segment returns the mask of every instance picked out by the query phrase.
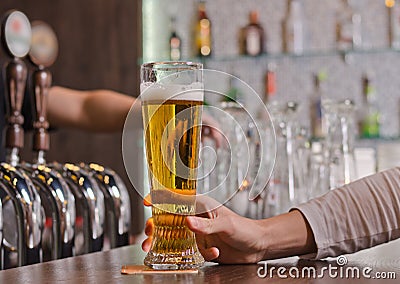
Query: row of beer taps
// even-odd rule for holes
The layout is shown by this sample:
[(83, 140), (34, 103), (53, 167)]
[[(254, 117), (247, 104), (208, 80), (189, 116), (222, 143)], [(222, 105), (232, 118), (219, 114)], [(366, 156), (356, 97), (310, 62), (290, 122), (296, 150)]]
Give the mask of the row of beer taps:
[[(42, 22), (35, 22), (31, 24), (26, 15), (19, 11), (14, 10), (8, 12), (4, 17), (1, 34), (3, 48), (10, 57), (3, 70), (5, 90), (4, 94), (6, 101), (6, 119), (5, 146), (7, 150), (6, 162), (0, 163), (0, 268), (3, 269), (74, 256), (129, 244), (130, 212), (130, 202), (127, 189), (119, 176), (111, 169), (98, 164), (90, 163), (71, 164), (67, 163), (47, 162), (45, 156), (50, 147), (49, 126), (47, 119), (47, 99), (52, 82), (52, 76), (48, 68), (53, 64), (58, 52), (58, 46), (55, 34), (49, 26)], [(24, 136), (22, 108), (26, 86), (30, 79), (32, 83), (32, 93), (35, 109), (35, 120), (33, 124), (33, 149), (36, 153), (36, 159), (31, 163), (20, 160), (19, 153), (24, 146)], [(28, 76), (27, 59), (34, 68), (32, 75)]]

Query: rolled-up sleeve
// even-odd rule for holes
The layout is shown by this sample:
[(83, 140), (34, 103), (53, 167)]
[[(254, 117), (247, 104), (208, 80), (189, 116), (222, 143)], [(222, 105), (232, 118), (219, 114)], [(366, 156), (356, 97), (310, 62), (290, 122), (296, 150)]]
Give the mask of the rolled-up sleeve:
[(337, 189), (333, 190), (326, 194), (294, 208), (302, 212), (311, 227), (318, 250), (316, 254), (301, 256), (304, 258), (312, 258), (319, 259), (331, 256), (336, 256), (347, 253), (351, 253), (383, 243), (393, 240), (400, 237), (400, 168), (395, 168), (361, 179)]

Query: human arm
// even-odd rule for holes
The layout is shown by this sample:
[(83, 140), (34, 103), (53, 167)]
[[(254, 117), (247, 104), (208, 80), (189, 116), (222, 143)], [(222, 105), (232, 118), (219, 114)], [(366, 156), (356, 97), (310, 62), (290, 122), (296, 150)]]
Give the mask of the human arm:
[[(213, 261), (230, 264), (237, 263), (254, 263), (264, 259), (278, 258), (296, 254), (304, 254), (311, 253), (316, 251), (315, 244), (310, 228), (300, 212), (296, 210), (276, 217), (262, 220), (253, 220), (238, 215), (229, 209), (223, 206), (209, 205), (216, 202), (208, 198), (197, 199), (196, 207), (209, 207), (213, 208), (200, 216), (191, 216), (186, 218), (188, 227), (196, 233), (196, 239), (199, 249), (203, 256), (208, 261)], [(143, 242), (142, 247), (146, 252), (150, 249), (152, 238), (153, 224), (152, 219), (149, 219), (146, 224), (145, 234), (150, 237)], [(150, 205), (149, 201), (144, 204)]]
[[(50, 90), (48, 98), (48, 118), (52, 126), (59, 127), (69, 127), (92, 131), (103, 132), (111, 132), (122, 131), (128, 113), (132, 106), (137, 115), (137, 119), (141, 119), (141, 103), (135, 103), (136, 98), (109, 90), (94, 90), (84, 91), (71, 89), (58, 86), (54, 86)], [(203, 114), (203, 134), (210, 137), (214, 140), (218, 148), (222, 142), (222, 136), (217, 130), (219, 125), (209, 116)]]
[[(53, 86), (50, 90), (48, 98), (48, 118), (52, 126), (59, 127), (71, 127), (86, 130), (107, 132), (122, 131), (125, 120), (128, 113), (135, 100), (135, 98), (109, 90), (104, 90), (82, 91), (65, 88), (57, 86)], [(141, 104), (134, 104), (139, 107)]]
[(304, 204), (297, 206), (296, 209), (301, 211), (307, 220), (315, 237), (316, 242), (318, 249), (315, 254), (308, 255), (303, 257), (319, 259), (331, 256), (331, 257), (354, 252), (381, 244), (395, 239), (400, 238), (400, 168), (394, 168), (356, 181), (332, 191), (325, 195)]
[(198, 239), (199, 248), (206, 260), (229, 264), (242, 263), (254, 263), (266, 259), (273, 259), (295, 255), (312, 253), (316, 251), (315, 243), (312, 232), (302, 214), (296, 210), (294, 211), (268, 219), (260, 220), (254, 220), (241, 217), (232, 212), (235, 216), (223, 217), (219, 220), (215, 220), (198, 217), (187, 217), (188, 228), (195, 232)]

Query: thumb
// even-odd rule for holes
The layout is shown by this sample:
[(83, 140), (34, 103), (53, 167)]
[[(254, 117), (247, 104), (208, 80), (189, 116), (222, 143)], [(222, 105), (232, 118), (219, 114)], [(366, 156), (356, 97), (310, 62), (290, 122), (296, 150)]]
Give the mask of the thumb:
[(226, 230), (225, 224), (218, 219), (212, 219), (204, 218), (193, 216), (190, 216), (186, 217), (186, 223), (190, 230), (191, 230), (196, 233), (207, 234), (219, 233)]

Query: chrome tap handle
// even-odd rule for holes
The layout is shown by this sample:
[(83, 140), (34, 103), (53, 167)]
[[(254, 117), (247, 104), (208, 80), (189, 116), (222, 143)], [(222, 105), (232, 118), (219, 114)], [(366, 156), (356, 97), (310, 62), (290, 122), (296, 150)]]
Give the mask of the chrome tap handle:
[[(73, 256), (73, 246), (75, 235), (75, 218), (76, 214), (75, 207), (75, 199), (69, 186), (60, 173), (44, 165), (33, 165), (25, 164), (23, 168), (32, 178), (33, 182), (37, 188), (43, 204), (45, 204), (45, 208), (46, 218), (51, 218), (51, 224), (52, 240), (47, 242), (47, 251), (45, 251), (45, 247), (43, 247), (43, 259), (55, 259)], [(51, 250), (49, 255), (49, 242), (51, 245)], [(43, 237), (42, 247), (45, 241)]]
[[(45, 203), (49, 207), (47, 210), (51, 211), (52, 214), (47, 213), (45, 209), (43, 211), (45, 220), (44, 225), (43, 231), (46, 231), (48, 216), (46, 215), (53, 215), (51, 221), (51, 234), (46, 234), (42, 233), (42, 247), (43, 261), (59, 259), (61, 255), (61, 242), (60, 238), (61, 236), (59, 224), (59, 216), (54, 212), (57, 212), (57, 205), (54, 201), (54, 197), (46, 193), (46, 186), (33, 176), (32, 181), (35, 186), (38, 190), (39, 194), (41, 197), (41, 201), (43, 205), (43, 208), (46, 208)], [(52, 237), (51, 242), (51, 248), (48, 248), (48, 243), (49, 235)]]
[(80, 166), (90, 172), (92, 172), (97, 181), (103, 190), (105, 203), (107, 213), (107, 227), (108, 231), (107, 234), (110, 240), (110, 244), (111, 248), (123, 246), (129, 244), (129, 231), (131, 223), (130, 208), (130, 200), (128, 191), (122, 180), (117, 173), (110, 169), (94, 163), (90, 163), (89, 165), (84, 165), (83, 162)]
[(11, 222), (7, 222), (7, 220), (3, 220), (4, 221), (3, 226), (4, 228), (3, 233), (2, 248), (3, 252), (2, 259), (2, 269), (9, 268), (13, 267), (15, 265), (11, 261), (9, 254), (12, 251), (16, 251), (17, 253), (16, 265), (21, 266), (27, 263), (26, 253), (27, 249), (25, 245), (26, 239), (24, 232), (24, 217), (23, 213), (24, 211), (22, 203), (18, 202), (18, 198), (16, 194), (12, 188), (6, 183), (0, 182), (0, 194), (2, 201), (2, 213), (8, 216), (8, 220), (12, 220)]
[[(16, 230), (12, 230), (9, 226), (4, 228), (4, 242), (11, 250), (16, 249), (18, 252), (18, 266), (40, 262), (41, 258), (41, 254), (40, 250), (42, 221), (41, 200), (33, 184), (27, 175), (6, 163), (0, 164), (0, 177), (4, 186), (0, 187), (6, 192), (7, 196), (3, 201), (3, 212), (14, 212), (17, 223), (10, 221), (9, 224), (12, 228), (12, 225), (16, 226)], [(12, 219), (13, 216), (8, 217)], [(18, 233), (16, 237), (16, 232)]]
[[(83, 242), (79, 243), (75, 242), (77, 254), (99, 251), (103, 249), (104, 235), (104, 222), (105, 216), (104, 195), (99, 186), (93, 177), (79, 167), (73, 164), (66, 164), (62, 165), (54, 162), (51, 167), (60, 172), (68, 184), (75, 198), (76, 204), (76, 215), (77, 219), (75, 228), (76, 232), (76, 235), (83, 235)], [(76, 238), (75, 241), (81, 241)]]

